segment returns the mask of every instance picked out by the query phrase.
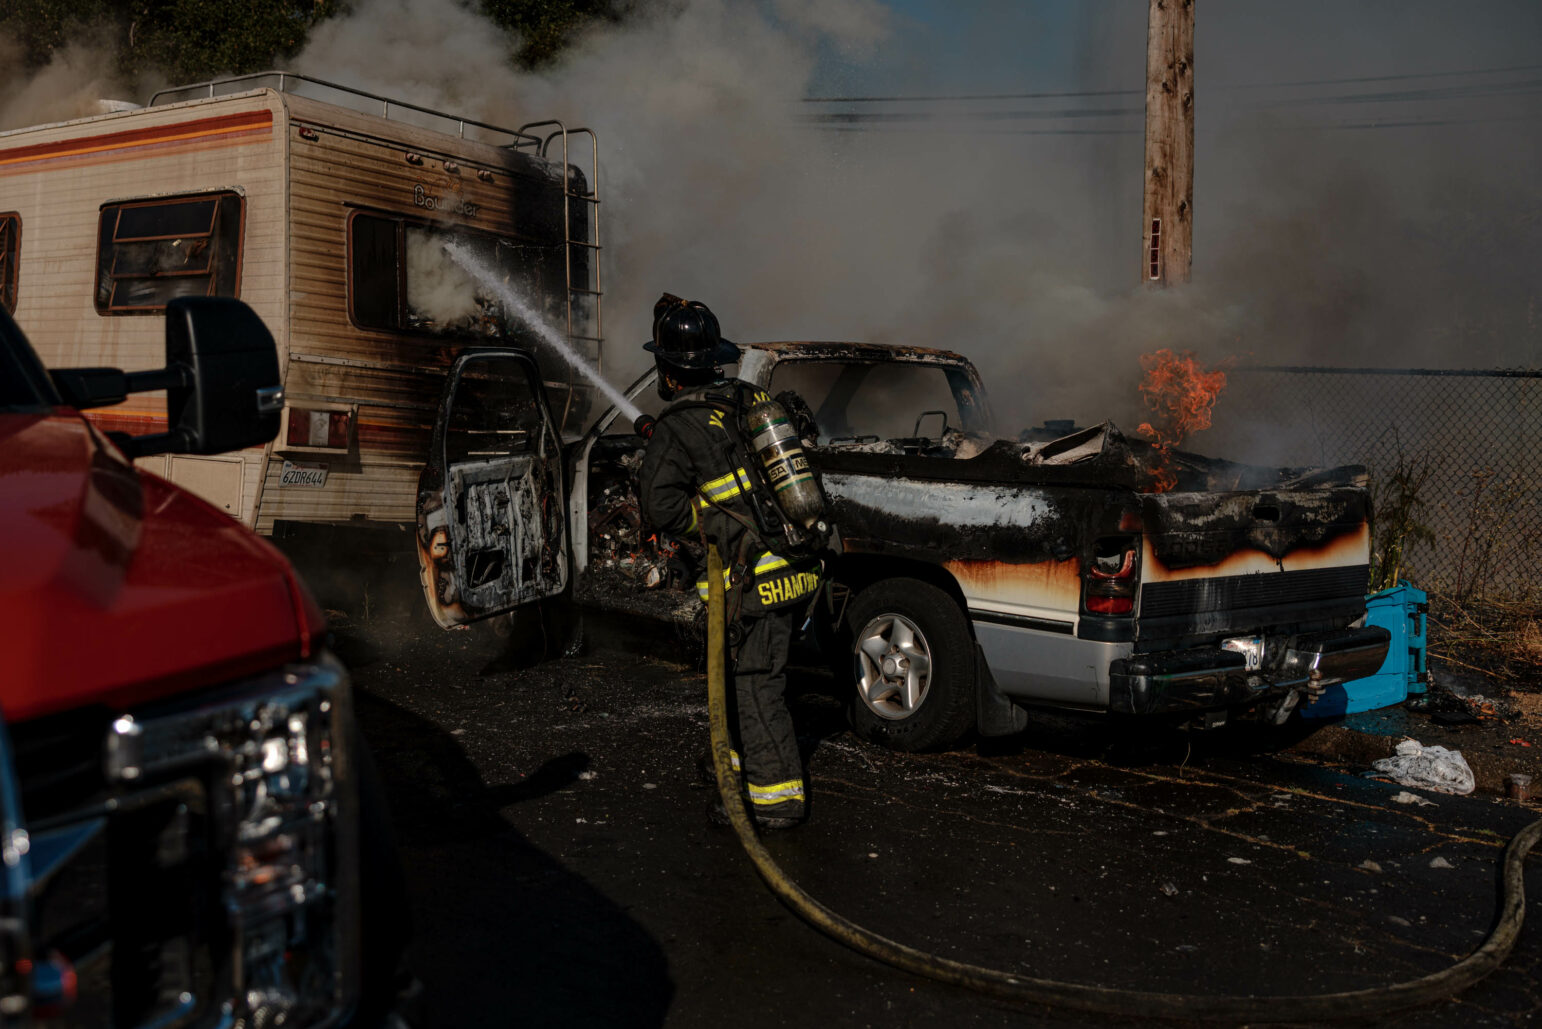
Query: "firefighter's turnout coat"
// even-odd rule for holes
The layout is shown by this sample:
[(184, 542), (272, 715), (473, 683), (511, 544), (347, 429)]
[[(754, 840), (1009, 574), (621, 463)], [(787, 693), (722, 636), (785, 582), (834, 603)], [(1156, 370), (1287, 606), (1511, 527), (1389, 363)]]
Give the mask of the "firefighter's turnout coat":
[[(696, 538), (703, 533), (708, 542), (717, 544), (723, 559), (728, 611), (745, 616), (809, 601), (819, 584), (819, 562), (790, 560), (769, 549), (776, 542), (759, 540), (746, 524), (756, 521), (748, 499), (755, 470), (746, 465), (755, 458), (738, 442), (738, 396), (746, 407), (768, 399), (764, 392), (735, 379), (690, 390), (680, 395), (660, 416), (644, 458), (641, 475), (641, 501), (643, 514), (655, 528), (678, 537)], [(704, 578), (697, 582), (698, 595), (705, 601), (707, 584)]]
[[(640, 476), (641, 508), (645, 518), (655, 529), (684, 538), (703, 537), (723, 555), (727, 608), (744, 630), (733, 669), (743, 771), (750, 800), (757, 815), (799, 817), (804, 814), (804, 783), (792, 721), (784, 700), (786, 658), (791, 639), (793, 615), (809, 602), (820, 583), (817, 560), (794, 560), (777, 553), (748, 526), (756, 524), (750, 498), (753, 455), (741, 444), (738, 409), (766, 399), (765, 394), (749, 384), (729, 379), (693, 389), (681, 394), (660, 416), (646, 450)], [(696, 585), (704, 599), (708, 584), (703, 577)]]

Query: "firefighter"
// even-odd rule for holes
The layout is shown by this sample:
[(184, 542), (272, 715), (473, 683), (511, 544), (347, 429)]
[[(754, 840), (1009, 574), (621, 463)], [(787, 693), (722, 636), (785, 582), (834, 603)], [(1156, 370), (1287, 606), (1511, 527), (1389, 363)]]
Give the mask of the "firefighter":
[[(721, 337), (718, 321), (706, 305), (664, 294), (654, 308), (653, 340), (644, 347), (655, 356), (660, 396), (670, 403), (655, 423), (638, 425), (649, 438), (640, 474), (641, 513), (659, 531), (716, 545), (723, 559), (730, 641), (738, 641), (732, 660), (737, 731), (734, 759), (743, 776), (751, 811), (758, 825), (766, 829), (791, 828), (806, 819), (807, 801), (801, 758), (785, 696), (787, 659), (797, 614), (809, 605), (819, 583), (819, 563), (812, 559), (794, 560), (774, 552), (757, 520), (751, 491), (763, 488), (754, 456), (743, 441), (742, 410), (766, 397), (752, 385), (725, 376), (722, 366), (739, 360), (738, 347)], [(708, 810), (715, 821), (727, 822), (719, 802)], [(704, 577), (696, 585), (704, 600), (708, 586)]]

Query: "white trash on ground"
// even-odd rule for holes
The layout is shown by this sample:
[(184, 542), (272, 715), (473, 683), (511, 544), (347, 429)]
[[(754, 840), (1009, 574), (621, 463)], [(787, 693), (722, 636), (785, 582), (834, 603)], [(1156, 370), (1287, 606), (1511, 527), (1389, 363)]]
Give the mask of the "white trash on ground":
[(1373, 769), (1388, 775), (1395, 781), (1403, 785), (1427, 788), (1447, 793), (1468, 794), (1474, 790), (1475, 784), (1473, 773), (1460, 752), (1439, 746), (1425, 747), (1417, 741), (1409, 739), (1397, 744), (1395, 756), (1373, 762)]

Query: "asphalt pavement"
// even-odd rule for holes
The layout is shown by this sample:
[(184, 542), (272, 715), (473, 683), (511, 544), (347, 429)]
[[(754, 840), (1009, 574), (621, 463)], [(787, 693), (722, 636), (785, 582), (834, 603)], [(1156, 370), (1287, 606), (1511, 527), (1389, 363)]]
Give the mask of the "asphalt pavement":
[[(1037, 715), (1024, 735), (921, 756), (883, 751), (853, 737), (829, 676), (813, 666), (795, 672), (792, 706), (811, 771), (812, 819), (803, 828), (766, 837), (771, 854), (811, 893), (856, 922), (927, 951), (1025, 974), (1116, 987), (1210, 994), (1286, 994), (1355, 989), (1416, 977), (1442, 968), (1480, 943), (1494, 922), (1501, 845), (1542, 811), (1487, 794), (1456, 797), (1368, 779), (1354, 758), (1271, 734), (1122, 730), (1093, 721)], [(335, 611), (337, 649), (353, 669), (363, 731), (381, 767), (409, 878), (415, 934), (413, 956), (431, 1026), (1017, 1026), (1110, 1024), (1111, 1018), (1009, 1003), (922, 980), (848, 951), (803, 924), (762, 885), (732, 835), (703, 817), (713, 791), (696, 769), (707, 742), (705, 683), (689, 643), (651, 624), (592, 620), (584, 656), (529, 664), (500, 655), (501, 643), (478, 631), (443, 632), (414, 617), (357, 619)], [(1542, 914), (1533, 912), (1507, 965), (1456, 1001), (1369, 1023), (1421, 1026), (1531, 1024), (1542, 1007)], [(1524, 876), (1531, 897), (1542, 891), (1536, 858)]]

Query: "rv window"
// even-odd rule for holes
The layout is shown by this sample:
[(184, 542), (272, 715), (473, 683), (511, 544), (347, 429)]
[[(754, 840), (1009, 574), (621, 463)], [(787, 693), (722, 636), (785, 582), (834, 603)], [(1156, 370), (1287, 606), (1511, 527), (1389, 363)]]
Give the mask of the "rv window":
[(350, 300), (353, 319), (360, 327), (397, 331), (403, 330), (503, 338), (521, 334), (524, 305), (533, 310), (555, 328), (566, 328), (562, 303), (567, 293), (561, 267), (562, 247), (543, 247), (481, 233), (452, 230), (385, 216), (356, 213), (350, 223)]
[(399, 325), (400, 269), (398, 265), (397, 221), (357, 213), (351, 221), (351, 295), (354, 319), (360, 326), (372, 328), (395, 328)]
[(18, 214), (13, 213), (0, 214), (0, 306), (10, 313), (14, 313), (17, 301), (18, 267), (21, 222)]
[(238, 296), (243, 202), (238, 194), (227, 192), (163, 200), (104, 205), (101, 210), (95, 304), (99, 313), (107, 314), (163, 310), (167, 302), (179, 296)]

